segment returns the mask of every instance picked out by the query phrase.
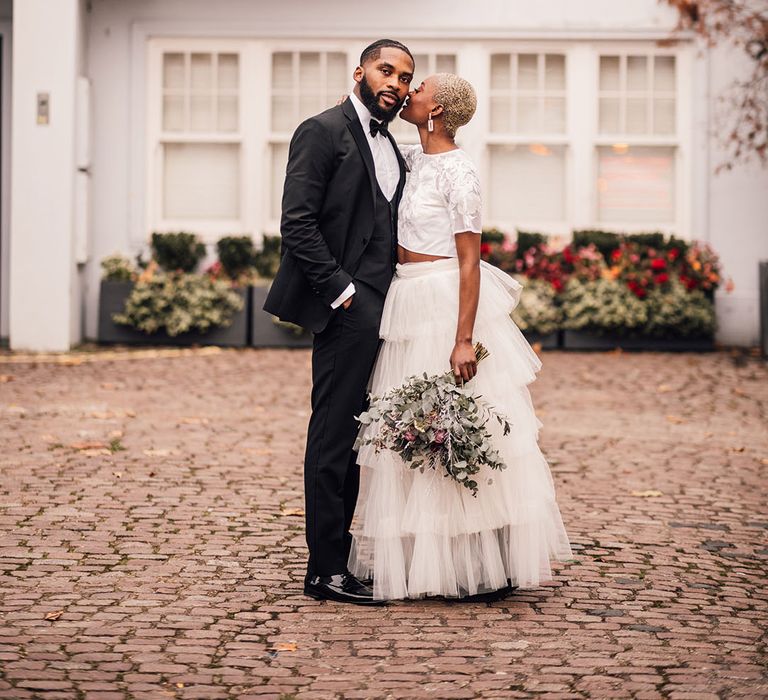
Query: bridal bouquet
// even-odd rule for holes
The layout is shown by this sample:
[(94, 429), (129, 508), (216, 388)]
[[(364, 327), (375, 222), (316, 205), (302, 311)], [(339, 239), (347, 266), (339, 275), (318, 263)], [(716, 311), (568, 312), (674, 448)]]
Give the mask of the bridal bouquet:
[[(484, 464), (492, 469), (501, 470), (506, 466), (493, 446), (487, 424), (492, 419), (497, 420), (506, 436), (510, 431), (510, 423), (478, 396), (474, 395), (461, 384), (457, 385), (452, 371), (441, 375), (416, 375), (408, 378), (401, 387), (391, 390), (380, 397), (371, 397), (369, 409), (356, 418), (364, 426), (379, 420), (381, 424), (375, 435), (357, 439), (355, 449), (372, 443), (377, 450), (388, 449), (397, 453), (410, 468), (423, 470), (427, 468), (443, 470), (445, 476), (453, 479), (476, 495), (478, 484), (473, 478)], [(474, 348), (478, 364), (490, 353), (478, 342)]]

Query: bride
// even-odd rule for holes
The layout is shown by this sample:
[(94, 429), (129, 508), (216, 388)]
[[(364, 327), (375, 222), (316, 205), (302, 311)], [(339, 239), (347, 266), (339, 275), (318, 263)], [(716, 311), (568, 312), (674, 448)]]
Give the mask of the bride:
[[(467, 81), (453, 74), (437, 74), (426, 79), (410, 96), (399, 116), (418, 127), (421, 145), (400, 147), (410, 171), (399, 209), (398, 266), (386, 299), (380, 330), (382, 342), (370, 382), (370, 392), (378, 397), (415, 374), (441, 374), (449, 368), (513, 424), (508, 436), (492, 429), (494, 444), (507, 468), (499, 472), (480, 466), (477, 496), (436, 469), (412, 470), (394, 453), (368, 445), (360, 448), (361, 484), (348, 567), (357, 578), (373, 578), (373, 597), (379, 600), (440, 596), (460, 598), (516, 587), (531, 588), (552, 577), (550, 561), (571, 559), (572, 553), (557, 504), (550, 469), (537, 444), (540, 421), (536, 418), (527, 388), (542, 364), (510, 317), (519, 299), (522, 286), (506, 274), (480, 260), (481, 194), (475, 165), (454, 141), (457, 129), (470, 121), (476, 107), (476, 93)], [(478, 369), (472, 343), (479, 341), (491, 352)], [(381, 427), (377, 422), (361, 427), (360, 438), (370, 437)]]

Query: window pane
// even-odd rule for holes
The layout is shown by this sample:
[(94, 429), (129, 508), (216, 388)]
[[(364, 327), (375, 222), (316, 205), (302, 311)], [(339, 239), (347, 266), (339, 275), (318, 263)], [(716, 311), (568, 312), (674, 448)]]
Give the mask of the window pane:
[(545, 88), (548, 90), (560, 90), (565, 89), (565, 56), (560, 54), (547, 54), (545, 57)]
[(649, 129), (648, 120), (648, 101), (643, 98), (630, 98), (626, 100), (626, 133), (631, 134), (643, 134), (648, 133)]
[(281, 202), (288, 156), (288, 144), (273, 144), (271, 147), (271, 165), (270, 169), (271, 193), (270, 214), (272, 219), (279, 220), (281, 216)]
[(523, 133), (529, 133), (541, 131), (541, 126), (538, 105), (540, 100), (536, 97), (517, 97), (517, 120), (516, 131)]
[(163, 213), (165, 219), (236, 219), (240, 217), (239, 206), (239, 146), (231, 144), (164, 144)]
[(191, 87), (193, 90), (208, 91), (212, 90), (213, 85), (212, 80), (212, 55), (209, 53), (193, 53), (191, 56)]
[(543, 101), (543, 110), (540, 129), (547, 133), (563, 133), (565, 130), (565, 98), (557, 97), (545, 97)]
[(190, 129), (193, 131), (214, 131), (213, 105), (213, 98), (209, 95), (193, 95), (190, 99)]
[(301, 122), (309, 117), (317, 114), (325, 109), (323, 96), (309, 95), (300, 94), (299, 99), (299, 110), (298, 121)]
[(165, 53), (163, 56), (163, 87), (167, 89), (183, 89), (186, 87), (185, 82), (185, 56), (181, 53)]
[(337, 52), (327, 53), (327, 83), (328, 91), (336, 94), (336, 99), (340, 98), (342, 94), (349, 92), (352, 81), (352, 77), (347, 75), (347, 63), (346, 54)]
[(633, 91), (643, 91), (648, 89), (648, 58), (645, 56), (627, 56), (627, 89)]
[(293, 80), (293, 57), (291, 53), (281, 52), (273, 53), (272, 60), (272, 88), (283, 90), (292, 88)]
[(295, 125), (293, 104), (294, 102), (293, 97), (281, 96), (276, 96), (272, 98), (272, 130), (277, 132), (286, 131), (291, 131)]
[(598, 147), (598, 217), (601, 222), (658, 224), (673, 222), (675, 217), (674, 186), (675, 169), (673, 148), (659, 147), (617, 147)]
[(308, 90), (315, 91), (322, 89), (321, 76), (320, 53), (314, 52), (302, 52), (299, 56), (299, 87), (302, 92)]
[(620, 100), (617, 98), (600, 98), (599, 103), (599, 131), (602, 133), (609, 133), (614, 134), (621, 132), (620, 123)]
[(413, 83), (413, 87), (416, 87), (431, 73), (430, 66), (429, 56), (425, 54), (415, 54), (414, 57), (415, 69)]
[(456, 73), (456, 57), (452, 54), (438, 54), (436, 57), (436, 72)]
[(237, 131), (239, 125), (238, 110), (238, 98), (234, 96), (221, 96), (218, 100), (217, 130), (227, 132)]
[(237, 90), (239, 86), (239, 58), (237, 54), (218, 54), (218, 87), (219, 91), (226, 90)]
[(511, 86), (510, 54), (493, 54), (491, 57), (491, 89), (509, 89)]
[(560, 221), (565, 220), (565, 147), (555, 147), (536, 144), (527, 146), (495, 146), (490, 148), (490, 186), (489, 199), (492, 218), (500, 221), (513, 222), (537, 222)]
[(659, 134), (673, 134), (675, 131), (675, 99), (657, 98), (654, 102), (654, 133)]
[(185, 116), (184, 97), (179, 95), (166, 95), (163, 99), (163, 129), (166, 131), (182, 131), (185, 127)]
[(510, 99), (506, 97), (502, 97), (498, 98), (494, 97), (491, 101), (490, 123), (491, 131), (499, 133), (507, 132), (511, 131)]
[(675, 58), (672, 56), (656, 56), (654, 60), (654, 90), (659, 91), (675, 91)]
[(601, 90), (620, 90), (619, 56), (600, 56), (600, 73), (599, 86)]
[(517, 81), (518, 79), (517, 87), (521, 89), (538, 89), (538, 54), (519, 54), (517, 58), (518, 60)]

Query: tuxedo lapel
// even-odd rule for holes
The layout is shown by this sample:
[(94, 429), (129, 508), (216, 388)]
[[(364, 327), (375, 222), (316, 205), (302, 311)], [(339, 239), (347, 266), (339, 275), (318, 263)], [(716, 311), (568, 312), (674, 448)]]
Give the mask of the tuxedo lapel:
[(407, 166), (394, 138), (391, 133), (386, 133), (393, 147), (398, 161), (400, 177), (396, 191), (396, 196), (394, 201), (396, 205), (399, 203), (406, 181), (406, 174), (408, 170)]
[(347, 118), (348, 122), (347, 126), (352, 134), (362, 157), (368, 174), (372, 198), (375, 206), (376, 196), (376, 186), (377, 182), (376, 177), (374, 160), (366, 137), (354, 107), (349, 98), (342, 103), (342, 110)]

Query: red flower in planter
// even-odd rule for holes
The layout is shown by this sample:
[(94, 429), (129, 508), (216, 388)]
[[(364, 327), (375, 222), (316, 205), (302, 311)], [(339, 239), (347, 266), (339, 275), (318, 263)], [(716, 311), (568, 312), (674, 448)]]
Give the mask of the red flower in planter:
[(663, 284), (669, 281), (669, 275), (666, 273), (661, 273), (657, 275), (656, 275), (654, 279), (657, 284)]
[(680, 254), (680, 250), (677, 248), (672, 248), (668, 251), (667, 256), (670, 261), (676, 261)]
[(486, 242), (487, 243), (481, 243), (480, 252), (481, 256), (483, 257), (488, 256), (491, 252), (491, 244)]
[(653, 258), (651, 262), (651, 269), (656, 270), (666, 269), (666, 261), (661, 258)]
[(621, 259), (623, 252), (621, 248), (617, 248), (613, 250), (611, 254), (611, 258), (613, 261), (617, 261)]

